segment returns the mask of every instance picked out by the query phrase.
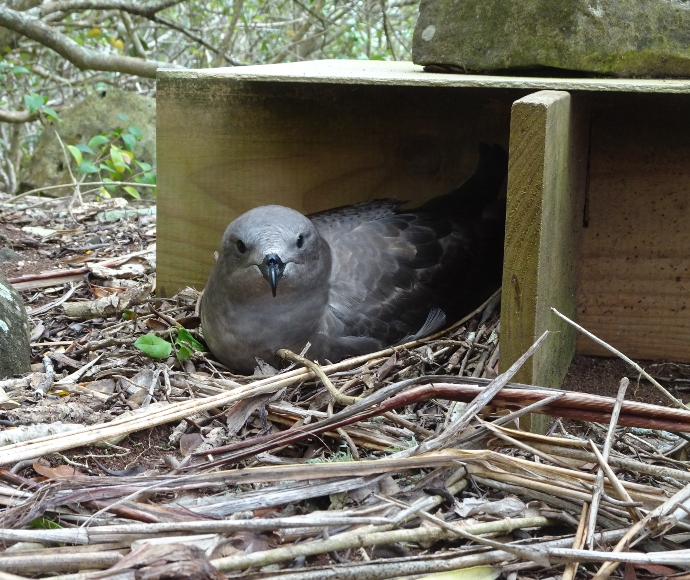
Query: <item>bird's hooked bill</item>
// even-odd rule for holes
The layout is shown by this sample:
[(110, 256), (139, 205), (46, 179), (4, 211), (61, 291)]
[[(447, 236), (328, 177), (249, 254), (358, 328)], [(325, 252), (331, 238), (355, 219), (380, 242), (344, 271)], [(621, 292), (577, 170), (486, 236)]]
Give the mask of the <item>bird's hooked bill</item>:
[(278, 280), (282, 277), (285, 265), (281, 259), (277, 254), (267, 254), (259, 267), (259, 268), (263, 276), (269, 283), (271, 287), (273, 297), (276, 297), (276, 292)]

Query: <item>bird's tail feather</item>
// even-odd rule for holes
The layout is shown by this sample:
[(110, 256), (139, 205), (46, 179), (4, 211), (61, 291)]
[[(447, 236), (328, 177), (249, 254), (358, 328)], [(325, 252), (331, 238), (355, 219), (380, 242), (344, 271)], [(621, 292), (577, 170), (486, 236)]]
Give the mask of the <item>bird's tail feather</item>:
[(445, 325), (446, 321), (446, 316), (442, 309), (434, 308), (429, 313), (424, 325), (413, 335), (408, 335), (397, 343), (401, 344), (422, 338), (431, 334)]

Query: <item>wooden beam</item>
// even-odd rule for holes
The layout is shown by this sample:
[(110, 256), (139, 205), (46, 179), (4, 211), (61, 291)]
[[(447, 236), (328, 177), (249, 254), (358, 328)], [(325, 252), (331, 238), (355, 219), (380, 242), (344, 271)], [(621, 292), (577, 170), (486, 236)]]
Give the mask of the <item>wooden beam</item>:
[[(500, 368), (507, 369), (547, 329), (556, 331), (524, 366), (514, 380), (523, 383), (559, 388), (573, 356), (575, 347), (575, 333), (549, 311), (552, 306), (570, 317), (576, 315), (576, 260), (579, 236), (583, 220), (586, 177), (589, 116), (584, 102), (575, 102), (569, 93), (562, 91), (540, 91), (515, 101), (511, 111), (506, 230), (501, 321), (501, 339)], [(539, 424), (533, 416), (532, 430), (543, 431), (545, 424)]]
[[(578, 322), (604, 340), (634, 359), (663, 359), (676, 362), (690, 362), (690, 186), (690, 99), (668, 95), (609, 95), (604, 99), (600, 95), (592, 112), (591, 148), (588, 193), (588, 227), (584, 229), (580, 251), (578, 285)], [(611, 355), (591, 340), (578, 335), (577, 353), (603, 356)]]
[(347, 85), (404, 86), (417, 87), (424, 86), (448, 89), (456, 88), (487, 89), (507, 89), (523, 91), (552, 90), (577, 91), (594, 91), (598, 93), (629, 93), (690, 94), (690, 80), (678, 78), (670, 79), (612, 78), (584, 78), (521, 76), (502, 76), (479, 74), (428, 73), (420, 66), (408, 61), (375, 61), (329, 59), (276, 64), (243, 66), (226, 68), (184, 69), (158, 69), (157, 79), (165, 81), (190, 81), (197, 82), (204, 79), (222, 78), (228, 80), (314, 84)]
[(204, 288), (225, 228), (238, 215), (256, 206), (277, 203), (307, 213), (378, 198), (409, 200), (411, 208), (457, 187), (475, 170), (480, 140), (507, 146), (510, 108), (517, 95), (502, 91), (419, 87), (363, 86), (274, 82), (242, 82), (228, 72), (235, 69), (220, 69), (215, 76), (171, 78), (163, 74), (157, 85), (158, 232), (157, 251), (157, 295), (170, 296), (186, 286)]

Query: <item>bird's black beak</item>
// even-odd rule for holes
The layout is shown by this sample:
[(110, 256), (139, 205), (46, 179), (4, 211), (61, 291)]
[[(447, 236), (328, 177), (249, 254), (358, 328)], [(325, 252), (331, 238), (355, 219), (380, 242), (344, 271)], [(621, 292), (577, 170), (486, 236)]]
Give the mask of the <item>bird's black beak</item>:
[(276, 297), (276, 292), (278, 280), (282, 277), (285, 265), (277, 254), (267, 254), (259, 267), (263, 277), (270, 283), (273, 297)]

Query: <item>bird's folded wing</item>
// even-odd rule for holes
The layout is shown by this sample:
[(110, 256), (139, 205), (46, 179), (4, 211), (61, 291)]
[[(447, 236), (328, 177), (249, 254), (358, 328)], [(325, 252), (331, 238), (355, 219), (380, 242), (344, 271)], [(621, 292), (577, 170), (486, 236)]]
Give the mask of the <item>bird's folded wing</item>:
[[(436, 309), (445, 310), (454, 290), (453, 272), (462, 270), (463, 263), (473, 259), (469, 251), (469, 232), (464, 232), (448, 220), (436, 217), (402, 214), (364, 223), (332, 243), (333, 265), (330, 296), (322, 327), (324, 334), (337, 338), (366, 336), (377, 342), (377, 346), (394, 344), (406, 337), (418, 334), (428, 320), (430, 312)], [(455, 263), (453, 268), (448, 268), (448, 263)]]
[(395, 215), (399, 207), (404, 203), (393, 199), (379, 199), (331, 209), (321, 212), (311, 214), (307, 216), (314, 224), (325, 239), (331, 244), (364, 223)]

